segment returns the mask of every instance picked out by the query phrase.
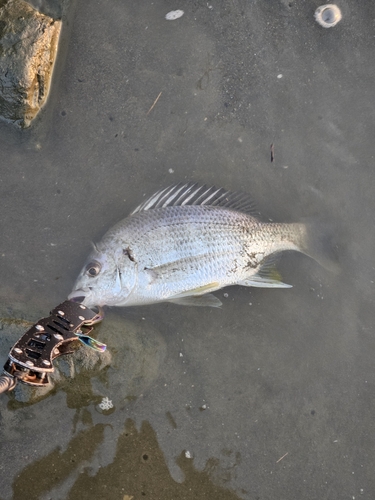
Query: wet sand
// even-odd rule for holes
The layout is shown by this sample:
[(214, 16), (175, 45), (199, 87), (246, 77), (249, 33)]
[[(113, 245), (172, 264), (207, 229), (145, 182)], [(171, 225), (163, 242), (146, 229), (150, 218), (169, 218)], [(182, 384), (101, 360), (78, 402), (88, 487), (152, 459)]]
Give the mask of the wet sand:
[[(330, 273), (309, 258), (295, 253), (284, 254), (279, 265), (283, 280), (294, 288), (275, 290), (233, 287), (215, 293), (224, 302), (221, 309), (189, 308), (168, 304), (110, 310), (94, 336), (107, 344), (112, 362), (92, 370), (82, 367), (83, 357), (61, 363), (54, 389), (43, 394), (22, 389), (0, 396), (0, 499), (111, 499), (132, 500), (223, 499), (312, 500), (373, 499), (375, 488), (374, 406), (374, 280), (374, 97), (373, 2), (341, 2), (342, 20), (332, 29), (318, 26), (313, 14), (319, 3), (289, 1), (253, 2), (183, 2), (178, 5), (158, 0), (151, 2), (75, 2), (63, 19), (62, 43), (48, 103), (29, 130), (18, 131), (0, 122), (1, 171), (0, 314), (0, 364), (5, 362), (9, 348), (25, 330), (23, 321), (36, 321), (67, 296), (93, 242), (155, 190), (179, 181), (190, 180), (249, 192), (264, 217), (285, 223), (311, 217), (331, 224), (341, 273)], [(164, 15), (173, 10), (184, 9), (184, 16), (168, 22)], [(107, 411), (99, 407), (104, 397), (115, 405)]]

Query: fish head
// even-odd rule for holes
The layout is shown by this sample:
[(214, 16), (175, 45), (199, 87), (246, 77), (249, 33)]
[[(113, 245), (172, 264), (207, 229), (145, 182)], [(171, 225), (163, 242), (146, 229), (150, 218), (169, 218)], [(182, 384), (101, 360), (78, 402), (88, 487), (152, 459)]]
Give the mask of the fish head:
[(107, 248), (100, 249), (96, 246), (89, 256), (76, 281), (72, 291), (68, 297), (69, 300), (79, 302), (87, 307), (102, 306), (106, 305), (110, 306), (125, 305), (127, 300), (133, 289), (136, 283), (136, 263), (134, 259), (129, 258), (129, 254), (128, 249), (117, 250), (114, 252)]

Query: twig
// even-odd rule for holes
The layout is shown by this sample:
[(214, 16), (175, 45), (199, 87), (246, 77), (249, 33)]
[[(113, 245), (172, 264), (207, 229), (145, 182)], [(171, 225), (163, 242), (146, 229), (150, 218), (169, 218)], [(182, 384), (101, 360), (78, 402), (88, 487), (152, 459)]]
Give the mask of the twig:
[(274, 149), (274, 144), (272, 143), (270, 147), (271, 155), (271, 162), (273, 162), (275, 158)]
[(284, 458), (288, 455), (288, 452), (286, 453), (280, 458), (275, 462), (278, 463)]
[(155, 106), (160, 97), (162, 93), (161, 91), (150, 108), (147, 113), (147, 115), (150, 113)]

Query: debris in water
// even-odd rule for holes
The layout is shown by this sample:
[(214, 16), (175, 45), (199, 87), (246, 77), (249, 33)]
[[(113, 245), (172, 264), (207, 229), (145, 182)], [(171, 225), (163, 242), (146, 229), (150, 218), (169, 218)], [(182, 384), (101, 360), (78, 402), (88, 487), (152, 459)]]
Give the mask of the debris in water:
[(278, 463), (284, 458), (288, 455), (288, 452), (286, 453), (280, 458), (275, 462)]
[(147, 114), (148, 115), (152, 110), (155, 106), (159, 99), (162, 93), (163, 92), (160, 92), (152, 105), (148, 111)]
[(104, 397), (102, 400), (102, 402), (98, 405), (100, 409), (105, 410), (103, 411), (112, 409), (114, 405), (113, 404), (111, 400), (110, 401), (108, 397)]
[(273, 162), (275, 158), (274, 151), (274, 144), (272, 143), (270, 147), (271, 155), (271, 162)]
[(322, 27), (327, 28), (333, 27), (340, 21), (342, 17), (341, 10), (334, 4), (326, 4), (317, 8), (314, 15), (316, 20)]
[(184, 15), (184, 11), (182, 10), (176, 10), (174, 11), (170, 11), (170, 12), (166, 14), (165, 19), (168, 20), (175, 20), (183, 16)]

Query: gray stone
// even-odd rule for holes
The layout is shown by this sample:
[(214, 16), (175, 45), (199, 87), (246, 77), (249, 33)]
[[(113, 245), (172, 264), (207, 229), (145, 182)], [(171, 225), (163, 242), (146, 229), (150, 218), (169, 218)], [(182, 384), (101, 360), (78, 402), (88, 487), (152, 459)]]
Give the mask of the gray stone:
[(0, 9), (0, 117), (21, 127), (28, 127), (46, 101), (48, 95), (58, 44), (61, 27), (61, 22), (40, 13), (22, 0), (9, 0)]

